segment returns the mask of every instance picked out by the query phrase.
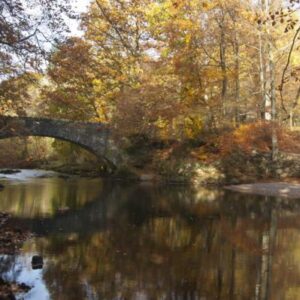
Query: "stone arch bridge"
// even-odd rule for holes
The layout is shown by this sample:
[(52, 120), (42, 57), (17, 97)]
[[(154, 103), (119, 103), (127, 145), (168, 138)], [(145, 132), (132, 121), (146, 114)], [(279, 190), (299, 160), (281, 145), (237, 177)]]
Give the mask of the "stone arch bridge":
[(110, 130), (108, 126), (100, 123), (82, 122), (66, 120), (62, 120), (42, 118), (20, 117), (0, 116), (0, 139), (14, 137), (29, 136), (50, 137), (70, 142), (78, 145), (92, 153), (100, 160), (105, 161), (111, 166), (115, 166), (121, 162), (120, 154), (112, 139)]

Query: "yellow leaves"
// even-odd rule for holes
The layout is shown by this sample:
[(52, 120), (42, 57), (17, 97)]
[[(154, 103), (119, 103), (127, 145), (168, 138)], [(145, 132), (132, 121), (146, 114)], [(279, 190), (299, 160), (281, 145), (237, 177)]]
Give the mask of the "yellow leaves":
[(177, 29), (181, 31), (183, 30), (183, 31), (187, 30), (191, 30), (195, 27), (195, 23), (192, 20), (188, 19), (178, 19), (175, 23), (178, 27)]
[(148, 21), (162, 21), (167, 20), (170, 16), (170, 4), (166, 2), (165, 2), (161, 4), (159, 3), (153, 3), (148, 6), (148, 11), (147, 9), (146, 15), (148, 19)]
[(160, 116), (159, 116), (155, 123), (154, 124), (158, 129), (159, 133), (159, 137), (162, 139), (167, 139), (169, 135), (168, 129), (169, 123), (169, 121)]
[(198, 116), (189, 116), (184, 119), (184, 124), (186, 138), (193, 139), (198, 138), (203, 128), (203, 124), (202, 119)]
[(203, 2), (202, 5), (203, 8), (206, 9), (210, 6), (209, 5), (207, 2)]
[(17, 104), (16, 107), (14, 105), (12, 101), (13, 100), (9, 100), (1, 99), (0, 97), (0, 115), (14, 115), (15, 113), (15, 109), (17, 108), (21, 108), (20, 104)]
[(291, 61), (291, 65), (297, 67), (299, 67), (300, 63), (300, 56), (298, 51), (295, 51), (292, 56)]
[[(158, 34), (165, 33), (170, 30), (174, 30), (183, 34), (187, 31), (191, 31), (195, 30), (198, 24), (192, 16), (191, 13), (195, 10), (196, 15), (202, 12), (202, 10), (198, 11), (198, 1), (189, 1), (185, 0), (177, 1), (168, 0), (160, 3), (153, 4), (149, 6), (149, 10), (147, 16), (148, 21), (153, 32)], [(207, 9), (209, 9), (210, 5), (207, 5)]]
[(206, 0), (202, 2), (201, 5), (203, 9), (204, 12), (206, 12), (216, 7), (217, 5), (217, 3), (213, 1), (208, 1)]
[(170, 21), (172, 14), (172, 7), (168, 1), (161, 3), (153, 3), (148, 6), (148, 10), (146, 12), (146, 19), (149, 25), (149, 30), (155, 35), (159, 35), (165, 32), (165, 27), (168, 26), (168, 22)]
[(168, 125), (168, 121), (164, 119), (160, 116), (159, 116), (156, 122), (155, 121), (155, 126), (156, 124), (157, 128), (162, 129), (166, 128)]
[(223, 74), (220, 68), (216, 68), (208, 67), (203, 70), (203, 76), (207, 79), (213, 78), (215, 81), (220, 80), (224, 79), (223, 78)]
[(96, 92), (102, 92), (102, 91), (104, 87), (103, 81), (99, 79), (94, 79), (92, 82), (93, 86), (93, 90)]
[(199, 147), (201, 148), (192, 151), (191, 153), (192, 157), (196, 158), (198, 160), (203, 161), (207, 161), (209, 157), (209, 155), (210, 153), (206, 151), (207, 150), (203, 147)]
[(162, 58), (167, 58), (169, 56), (170, 52), (171, 52), (169, 48), (165, 47), (165, 48), (161, 50), (160, 54)]
[(255, 13), (253, 11), (249, 10), (248, 10), (244, 9), (246, 10), (241, 10), (240, 12), (240, 16), (245, 20), (246, 20), (250, 23), (255, 23), (256, 17), (257, 17)]

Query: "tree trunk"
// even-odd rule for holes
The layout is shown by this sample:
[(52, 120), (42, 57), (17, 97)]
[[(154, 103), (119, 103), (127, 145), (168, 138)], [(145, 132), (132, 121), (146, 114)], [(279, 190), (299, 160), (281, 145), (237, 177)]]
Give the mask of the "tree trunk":
[[(276, 104), (276, 92), (275, 87), (276, 79), (274, 59), (273, 50), (273, 46), (271, 38), (270, 25), (268, 21), (266, 24), (266, 60), (267, 58), (266, 65), (266, 76), (264, 82), (266, 86), (263, 90), (262, 95), (264, 99), (265, 106), (264, 119), (272, 122), (272, 131), (271, 135), (272, 145), (272, 161), (276, 161), (278, 158), (278, 139), (276, 129), (276, 121), (277, 117)], [(262, 0), (261, 4), (264, 11), (267, 16), (270, 10), (270, 6), (271, 0)], [(261, 52), (263, 55), (263, 43), (261, 46)], [(262, 79), (263, 69), (261, 68), (261, 77)], [(260, 60), (263, 61), (263, 59)]]
[(260, 64), (259, 72), (260, 84), (261, 102), (259, 106), (260, 116), (264, 121), (266, 118), (266, 104), (267, 100), (266, 85), (265, 63), (264, 55), (265, 53), (265, 49), (264, 44), (262, 31), (260, 29), (259, 34), (259, 66)]
[(269, 54), (270, 75), (270, 86), (271, 102), (271, 106), (272, 126), (272, 160), (275, 161), (278, 159), (278, 140), (276, 128), (277, 113), (276, 108), (276, 101), (275, 80), (275, 70), (273, 56), (271, 48)]
[[(272, 161), (276, 161), (278, 157), (278, 139), (276, 129), (276, 121), (277, 117), (276, 104), (275, 75), (275, 68), (273, 51), (273, 47), (271, 39), (270, 26), (271, 25), (267, 24), (267, 39), (268, 37), (267, 45), (268, 63), (269, 79), (270, 99), (271, 109), (272, 131)], [(269, 1), (271, 0), (266, 0), (266, 13), (269, 13)]]
[(240, 122), (240, 60), (239, 56), (240, 54), (240, 50), (238, 38), (238, 34), (236, 30), (235, 31), (234, 45), (235, 63), (235, 122), (237, 126)]
[(226, 99), (228, 80), (227, 76), (226, 57), (226, 45), (225, 36), (224, 19), (224, 15), (222, 19), (220, 25), (219, 23), (220, 31), (220, 65), (222, 74), (222, 78), (221, 97), (221, 102), (222, 112), (223, 116), (226, 116)]

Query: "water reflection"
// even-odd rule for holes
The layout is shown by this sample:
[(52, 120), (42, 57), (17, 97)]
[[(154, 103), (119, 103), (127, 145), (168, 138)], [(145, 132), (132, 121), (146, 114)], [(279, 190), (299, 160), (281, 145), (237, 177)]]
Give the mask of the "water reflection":
[[(254, 197), (227, 192), (223, 194), (218, 191), (193, 191), (188, 188), (127, 186), (106, 183), (102, 185), (92, 182), (90, 188), (90, 199), (82, 202), (80, 207), (75, 207), (65, 212), (34, 216), (27, 213), (21, 215), (18, 210), (19, 221), (27, 223), (40, 237), (26, 243), (22, 255), (14, 258), (3, 257), (1, 264), (7, 267), (0, 270), (2, 274), (20, 280), (21, 274), (24, 281), (26, 272), (33, 278), (32, 271), (28, 266), (31, 255), (40, 254), (45, 258), (45, 266), (34, 282), (35, 287), (25, 299), (194, 299), (260, 299), (298, 299), (300, 292), (300, 218), (299, 201), (294, 200), (290, 201), (264, 197)], [(99, 189), (97, 196), (92, 193)], [(65, 202), (56, 197), (56, 201)]]
[(0, 194), (0, 200), (1, 210), (12, 213), (17, 216), (32, 218), (48, 215), (51, 216), (65, 209), (77, 209), (81, 207), (87, 202), (95, 200), (98, 196), (102, 189), (102, 182), (98, 179), (80, 179), (76, 178), (65, 180), (67, 179), (55, 178), (32, 178), (28, 180), (16, 181), (4, 181), (5, 189)]

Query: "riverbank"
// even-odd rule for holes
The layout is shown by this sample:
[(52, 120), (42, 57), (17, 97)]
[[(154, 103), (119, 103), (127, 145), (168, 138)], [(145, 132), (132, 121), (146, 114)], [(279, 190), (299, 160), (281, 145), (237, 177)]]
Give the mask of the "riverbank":
[(234, 191), (247, 194), (253, 194), (258, 195), (278, 197), (296, 199), (300, 198), (300, 183), (284, 182), (266, 182), (264, 183), (259, 183), (245, 184), (237, 185), (225, 186), (225, 189)]
[[(18, 227), (13, 221), (10, 215), (6, 213), (0, 212), (0, 256), (5, 255), (15, 255), (19, 251), (23, 244), (31, 235), (29, 231), (23, 228)], [(25, 293), (29, 291), (30, 287), (23, 283), (8, 282), (3, 278), (0, 277), (0, 300), (11, 300), (16, 299), (15, 295), (21, 293)]]
[[(203, 186), (214, 186), (221, 187), (231, 185), (245, 184), (269, 181), (285, 181), (289, 178), (298, 178), (300, 174), (300, 154), (280, 153), (277, 161), (273, 163), (270, 152), (263, 152), (253, 151), (250, 153), (237, 151), (225, 156), (216, 155), (207, 159), (201, 159), (190, 154), (185, 156), (181, 155), (181, 150), (178, 155), (173, 155), (166, 159), (152, 158), (151, 162), (143, 165), (137, 165), (137, 162), (129, 159), (125, 164), (117, 166), (115, 172), (111, 173), (101, 173), (94, 165), (94, 169), (90, 168), (81, 168), (78, 166), (65, 165), (60, 167), (44, 167), (40, 169), (46, 169), (45, 173), (36, 177), (51, 177), (55, 176), (67, 179), (73, 177), (101, 177), (105, 179), (129, 182), (146, 182), (154, 184), (182, 184), (194, 186), (196, 188)], [(15, 173), (22, 172), (18, 169), (0, 169), (0, 177), (14, 176)]]
[(188, 184), (198, 188), (202, 186), (213, 186), (222, 187), (230, 185), (246, 184), (253, 183), (271, 181), (275, 182), (286, 181), (290, 178), (299, 178), (300, 174), (300, 155), (288, 153), (280, 153), (276, 162), (272, 162), (271, 152), (262, 152), (254, 151), (250, 153), (240, 152), (234, 152), (229, 155), (223, 156), (216, 156), (208, 160), (203, 160), (190, 156), (176, 157), (161, 161), (154, 166), (137, 169), (130, 168), (126, 169), (122, 167), (122, 171), (118, 174), (120, 178), (131, 178), (143, 181), (150, 181), (169, 184), (169, 183)]

